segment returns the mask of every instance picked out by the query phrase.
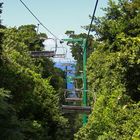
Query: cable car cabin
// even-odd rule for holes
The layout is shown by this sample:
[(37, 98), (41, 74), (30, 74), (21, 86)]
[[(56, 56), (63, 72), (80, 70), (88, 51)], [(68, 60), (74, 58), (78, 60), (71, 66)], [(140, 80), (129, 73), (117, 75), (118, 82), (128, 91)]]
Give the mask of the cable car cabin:
[(72, 66), (72, 64), (70, 63), (63, 63), (62, 66)]
[(77, 113), (86, 114), (90, 114), (91, 112), (91, 107), (89, 106), (74, 106), (66, 105), (62, 105), (62, 111), (65, 113)]
[(69, 70), (68, 72), (71, 74), (76, 74), (76, 71), (70, 70), (72, 71)]
[(65, 98), (65, 101), (68, 102), (81, 102), (82, 100), (82, 98), (77, 98), (79, 97), (75, 98)]
[(84, 90), (82, 89), (75, 88), (75, 91), (78, 92), (82, 92)]
[(65, 58), (66, 55), (64, 54), (55, 54), (54, 58)]
[(71, 64), (71, 67), (74, 68), (76, 67), (76, 64)]
[(79, 91), (77, 92), (74, 90), (65, 90), (64, 93), (65, 101), (68, 102), (72, 102), (79, 101), (77, 102), (82, 101), (81, 96), (80, 98), (81, 94)]
[(54, 57), (55, 56), (55, 52), (53, 51), (31, 51), (31, 55), (33, 58), (44, 57)]
[(83, 76), (82, 75), (79, 75), (75, 76), (67, 76), (67, 79), (72, 81), (76, 79), (83, 79)]
[(72, 73), (73, 70), (63, 70), (66, 72)]
[(55, 51), (55, 55), (54, 58), (65, 58), (66, 56), (67, 51), (66, 48), (62, 47), (53, 48), (55, 47), (51, 48), (51, 52), (52, 50)]
[(75, 89), (65, 89), (65, 93), (69, 93), (76, 92), (76, 93), (83, 92), (83, 89), (73, 88)]

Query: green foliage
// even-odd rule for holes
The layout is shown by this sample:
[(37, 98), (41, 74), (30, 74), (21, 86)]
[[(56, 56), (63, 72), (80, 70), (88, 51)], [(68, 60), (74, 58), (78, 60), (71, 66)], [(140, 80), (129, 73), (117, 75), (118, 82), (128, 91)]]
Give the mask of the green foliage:
[[(66, 119), (63, 118), (59, 108), (59, 99), (60, 95), (53, 89), (55, 88), (58, 90), (57, 86), (53, 88), (54, 85), (50, 85), (50, 78), (51, 74), (45, 75), (45, 70), (44, 72), (45, 66), (42, 64), (46, 65), (50, 63), (50, 69), (47, 69), (48, 71), (52, 69), (56, 71), (55, 75), (58, 74), (51, 61), (47, 59), (43, 59), (41, 58), (38, 60), (31, 58), (30, 53), (29, 54), (31, 43), (34, 50), (41, 48), (42, 49), (38, 42), (33, 40), (40, 38), (35, 34), (34, 26), (23, 26), (18, 29), (14, 28), (8, 29), (1, 29), (0, 32), (3, 34), (2, 39), (0, 61), (0, 87), (8, 90), (10, 98), (8, 100), (4, 105), (3, 101), (2, 103), (6, 110), (11, 107), (12, 108), (11, 112), (11, 116), (8, 121), (5, 117), (5, 125), (7, 125), (14, 128), (7, 129), (1, 128), (1, 132), (6, 131), (3, 134), (4, 139), (16, 140), (16, 139), (44, 140), (46, 139), (51, 140), (57, 138), (55, 136), (64, 138), (60, 131), (66, 129)], [(56, 81), (63, 83), (60, 77), (58, 77), (62, 75), (61, 74), (56, 77)], [(6, 111), (2, 113), (8, 116), (8, 113)], [(3, 96), (6, 96), (7, 92), (3, 92)], [(30, 34), (27, 33), (30, 31)]]
[(140, 42), (139, 29), (140, 31), (139, 17), (140, 13), (139, 8), (140, 1), (135, 0), (131, 1), (126, 0), (122, 1), (120, 0), (117, 4), (109, 0), (109, 7), (105, 9), (107, 13), (104, 17), (100, 18), (100, 20), (92, 27), (100, 36), (99, 40), (101, 40), (96, 49), (89, 58), (87, 67), (88, 77), (89, 90), (93, 91), (96, 96), (96, 101), (93, 107), (93, 111), (89, 118), (87, 125), (80, 129), (80, 130), (75, 136), (75, 140), (119, 140), (128, 140), (130, 139), (135, 140), (140, 139), (140, 112), (140, 73)]
[[(104, 41), (108, 41), (109, 43), (113, 43), (115, 40), (116, 36), (120, 33), (126, 33), (124, 34), (130, 36), (134, 37), (138, 36), (140, 32), (140, 12), (140, 4), (139, 0), (135, 0), (131, 1), (127, 0), (118, 0), (120, 1), (116, 4), (114, 1), (110, 0), (109, 0), (108, 5), (108, 7), (103, 9), (105, 13), (106, 13), (104, 17), (98, 18), (96, 18), (95, 22), (96, 23), (92, 25), (92, 31), (93, 31), (99, 36), (99, 40)], [(85, 26), (85, 29), (88, 29), (89, 27), (90, 26)]]
[(48, 37), (44, 34), (37, 34), (36, 32), (36, 28), (38, 28), (34, 25), (23, 25), (18, 28), (18, 33), (20, 37), (20, 40), (26, 44), (29, 48), (30, 51), (38, 50), (42, 50), (44, 49), (44, 45), (42, 44), (44, 40), (45, 39), (41, 39), (41, 37), (46, 37), (46, 38)]
[[(77, 72), (81, 71), (83, 69), (82, 65), (83, 67), (83, 50), (81, 46), (82, 44), (75, 42), (77, 43), (68, 43), (70, 42), (66, 43), (71, 47), (71, 51), (72, 55), (77, 62), (76, 68)], [(66, 31), (65, 35), (66, 34), (69, 38), (76, 39), (81, 38), (85, 39), (84, 38), (86, 39), (87, 38), (87, 34), (83, 33), (79, 34), (75, 34), (75, 32), (73, 31)], [(89, 36), (89, 38), (87, 46), (87, 57), (89, 57), (91, 53), (92, 53), (94, 49), (93, 44), (93, 36)]]
[(117, 41), (121, 50), (117, 52), (103, 52), (103, 45), (99, 46), (97, 50), (92, 54), (88, 62), (88, 70), (89, 68), (88, 76), (90, 87), (93, 90), (97, 97), (97, 100), (94, 106), (93, 112), (89, 118), (89, 121), (86, 127), (82, 128), (76, 136), (76, 139), (84, 139), (82, 140), (91, 139), (131, 139), (133, 135), (137, 132), (139, 137), (139, 125), (140, 119), (139, 121), (140, 116), (139, 112), (140, 110), (139, 106), (140, 102), (140, 96), (139, 98), (140, 93), (139, 86), (140, 86), (139, 77), (140, 66), (139, 64), (140, 56), (139, 58), (140, 48), (140, 41), (138, 37), (134, 38), (128, 37), (130, 38), (125, 38), (121, 37)]
[(9, 104), (8, 100), (9, 101), (11, 99), (10, 92), (1, 88), (0, 89), (0, 129), (1, 139), (6, 140), (23, 140), (24, 138), (24, 137), (21, 131), (22, 131), (19, 120), (17, 119), (16, 112), (13, 106), (14, 105)]

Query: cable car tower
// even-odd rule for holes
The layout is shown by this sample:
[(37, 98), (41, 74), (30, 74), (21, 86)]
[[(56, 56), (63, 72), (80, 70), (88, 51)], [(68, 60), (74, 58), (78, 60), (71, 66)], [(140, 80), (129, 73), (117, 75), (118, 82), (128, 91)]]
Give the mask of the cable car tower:
[[(83, 50), (83, 71), (81, 75), (77, 76), (72, 76), (66, 77), (68, 83), (69, 82), (74, 82), (76, 80), (81, 79), (83, 83), (83, 85), (82, 89), (78, 89), (76, 88), (72, 90), (68, 90), (67, 92), (67, 88), (65, 94), (66, 96), (65, 101), (68, 102), (77, 102), (82, 101), (82, 106), (72, 105), (62, 105), (62, 111), (66, 112), (67, 113), (75, 112), (80, 113), (84, 114), (83, 115), (83, 124), (85, 125), (87, 122), (87, 114), (90, 114), (91, 110), (91, 108), (92, 107), (88, 106), (87, 101), (87, 85), (86, 68), (86, 58), (87, 60), (86, 55), (86, 39), (63, 39), (63, 41), (67, 41), (71, 43), (77, 43), (81, 44), (81, 46)], [(77, 92), (81, 92), (82, 94), (82, 98), (80, 98), (76, 95), (75, 97), (67, 97), (67, 93), (77, 93)]]
[(58, 47), (57, 43), (57, 39), (50, 38), (46, 38), (42, 37), (39, 39), (43, 39), (46, 40), (50, 39), (54, 40), (55, 44), (55, 47), (52, 47), (50, 51), (31, 51), (30, 53), (33, 58), (45, 57), (60, 58), (65, 58), (66, 56), (67, 51), (66, 48), (62, 47), (64, 46)]

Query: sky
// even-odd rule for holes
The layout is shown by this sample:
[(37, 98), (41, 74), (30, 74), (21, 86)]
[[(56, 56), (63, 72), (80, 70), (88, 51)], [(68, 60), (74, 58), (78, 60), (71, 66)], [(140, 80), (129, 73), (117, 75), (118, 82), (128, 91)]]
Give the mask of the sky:
[[(89, 15), (92, 15), (96, 0), (22, 0), (30, 9), (39, 19), (49, 30), (59, 38), (62, 39), (62, 38), (66, 38), (65, 32), (68, 30), (74, 30), (76, 34), (83, 32), (88, 32), (81, 28), (81, 26), (87, 25), (91, 22), (90, 21)], [(22, 4), (19, 0), (0, 0), (2, 2), (4, 2), (3, 7), (3, 12), (1, 16), (2, 20), (2, 24), (8, 27), (17, 27), (21, 25), (33, 24), (37, 25), (38, 23), (36, 20)], [(107, 6), (107, 0), (99, 0), (98, 5), (95, 16), (102, 16), (104, 12), (100, 9)], [(46, 33), (48, 37), (52, 37), (52, 35), (47, 32), (43, 27), (39, 26), (39, 32), (42, 32)]]
[[(95, 3), (96, 0), (22, 0), (41, 21), (45, 26), (51, 30), (55, 35), (60, 36), (60, 37), (64, 35), (67, 30), (73, 30), (77, 33), (84, 32), (84, 30), (80, 26), (87, 25), (90, 23), (89, 15), (92, 15)], [(1, 0), (3, 3), (4, 1), (2, 17), (3, 20), (3, 24), (7, 26), (18, 26), (28, 24), (33, 24), (37, 25), (38, 23), (36, 20), (27, 10), (22, 4), (19, 0)], [(96, 16), (102, 16), (103, 14), (103, 10), (102, 12), (101, 7), (106, 7), (107, 5), (107, 0), (99, 0), (98, 7), (97, 6)], [(44, 32), (50, 36), (50, 34), (44, 29), (40, 26), (40, 32)]]

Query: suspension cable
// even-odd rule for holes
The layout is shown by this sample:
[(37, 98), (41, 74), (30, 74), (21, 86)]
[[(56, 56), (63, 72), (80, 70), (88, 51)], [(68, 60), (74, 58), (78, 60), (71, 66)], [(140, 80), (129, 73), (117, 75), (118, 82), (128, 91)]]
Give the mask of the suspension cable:
[(96, 0), (95, 6), (93, 12), (91, 21), (88, 32), (87, 37), (86, 41), (87, 39), (86, 44), (87, 44), (89, 38), (89, 34), (90, 34), (93, 21), (95, 17), (95, 13), (97, 8), (98, 2), (98, 0)]
[(45, 30), (46, 29), (49, 33), (55, 37), (55, 39), (62, 41), (60, 39), (47, 28), (37, 17), (27, 6), (22, 0), (19, 1), (24, 5), (24, 6), (30, 13), (39, 23), (41, 26), (42, 24), (42, 28), (43, 26)]

